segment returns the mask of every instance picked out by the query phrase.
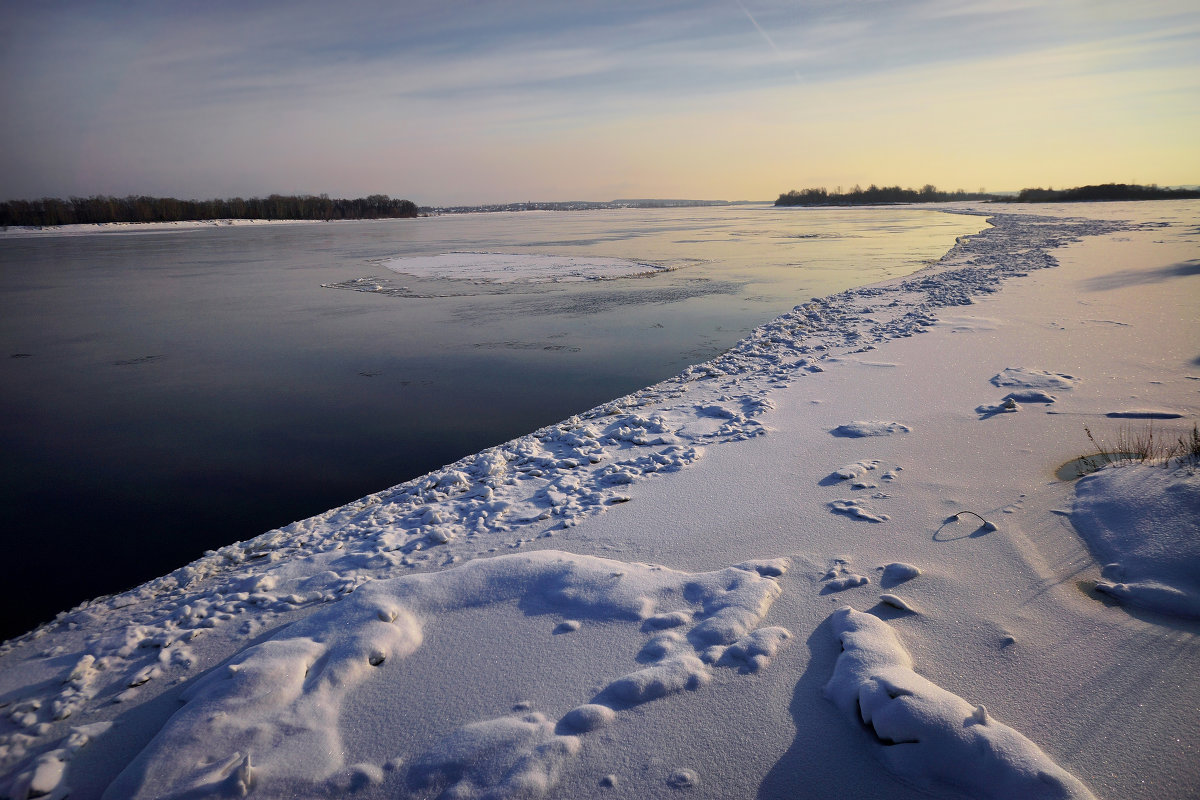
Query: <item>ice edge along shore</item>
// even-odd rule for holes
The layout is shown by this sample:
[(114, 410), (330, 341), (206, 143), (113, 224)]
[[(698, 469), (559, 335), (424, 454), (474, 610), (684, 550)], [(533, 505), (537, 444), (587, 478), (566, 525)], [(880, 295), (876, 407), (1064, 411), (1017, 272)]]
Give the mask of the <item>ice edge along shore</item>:
[[(394, 567), (443, 567), (474, 557), (528, 544), (628, 499), (620, 488), (658, 473), (675, 471), (699, 459), (705, 446), (751, 438), (766, 433), (758, 417), (772, 406), (771, 391), (823, 370), (836, 356), (869, 352), (885, 341), (921, 334), (936, 322), (938, 309), (971, 304), (972, 298), (997, 291), (1005, 280), (1057, 264), (1049, 251), (1085, 237), (1132, 229), (1135, 225), (1108, 221), (976, 212), (993, 226), (959, 240), (938, 262), (909, 276), (814, 299), (763, 325), (714, 360), (687, 368), (679, 375), (518, 438), (461, 459), (428, 474), (250, 539), (222, 547), (167, 575), (118, 594), (89, 601), (26, 634), (0, 644), (0, 653), (69, 625), (87, 622), (102, 608), (131, 610), (146, 602), (188, 603), (188, 590), (213, 577), (271, 565), (283, 559), (333, 552), (366, 556), (365, 572), (304, 597), (293, 593), (279, 606), (282, 586), (273, 586), (271, 607), (279, 609), (329, 600)], [(520, 537), (500, 544), (486, 534), (515, 533)], [(262, 599), (248, 608), (265, 609)]]

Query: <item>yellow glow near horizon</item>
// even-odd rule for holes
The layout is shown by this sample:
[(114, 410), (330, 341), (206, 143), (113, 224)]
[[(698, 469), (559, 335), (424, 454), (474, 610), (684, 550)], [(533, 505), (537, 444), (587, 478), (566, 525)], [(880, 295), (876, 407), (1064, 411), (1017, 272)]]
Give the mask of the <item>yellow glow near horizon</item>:
[(1065, 71), (1047, 76), (1045, 63), (1024, 64), (1010, 60), (980, 63), (950, 72), (931, 68), (874, 79), (780, 88), (714, 98), (711, 108), (677, 109), (608, 121), (567, 136), (527, 134), (518, 141), (498, 141), (496, 149), (511, 156), (507, 169), (496, 153), (497, 179), (527, 187), (524, 192), (574, 196), (570, 185), (594, 186), (591, 196), (672, 196), (768, 199), (793, 188), (863, 184), (918, 186), (930, 181), (942, 188), (1013, 190), (1035, 185), (1062, 187), (1102, 182), (1174, 183), (1200, 179), (1200, 77), (1188, 71), (1161, 68), (1114, 75)]

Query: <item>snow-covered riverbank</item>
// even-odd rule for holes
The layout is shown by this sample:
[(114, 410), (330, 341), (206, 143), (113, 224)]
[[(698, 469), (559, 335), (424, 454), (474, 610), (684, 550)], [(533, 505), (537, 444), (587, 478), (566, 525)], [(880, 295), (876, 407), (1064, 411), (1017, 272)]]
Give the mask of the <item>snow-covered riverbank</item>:
[[(1152, 417), (1158, 435), (1186, 434), (1200, 413), (1198, 203), (1147, 203), (999, 209), (992, 229), (961, 240), (941, 262), (913, 276), (811, 302), (759, 329), (725, 355), (665, 382), (370, 497), (216, 552), (134, 591), (94, 602), (0, 648), (0, 788), (13, 796), (130, 797), (198, 796), (519, 797), (922, 797), (1185, 797), (1200, 784), (1200, 644), (1194, 619), (1108, 603), (1125, 586), (1167, 585), (1186, 594), (1198, 569), (1193, 547), (1142, 558), (1133, 547), (1094, 556), (1071, 524), (1075, 482), (1055, 479), (1056, 468), (1089, 449), (1085, 424), (1101, 439)], [(1171, 542), (1196, 531), (1196, 476), (1179, 467), (1161, 484), (1175, 510)], [(1112, 522), (1103, 486), (1093, 485), (1074, 520)], [(1142, 510), (1164, 501), (1147, 492)]]
[(170, 231), (186, 231), (209, 228), (314, 224), (324, 221), (314, 220), (223, 219), (210, 220), (187, 220), (163, 222), (136, 222), (87, 223), (45, 226), (10, 226), (0, 227), (0, 238), (14, 238), (72, 236), (106, 233), (154, 233)]

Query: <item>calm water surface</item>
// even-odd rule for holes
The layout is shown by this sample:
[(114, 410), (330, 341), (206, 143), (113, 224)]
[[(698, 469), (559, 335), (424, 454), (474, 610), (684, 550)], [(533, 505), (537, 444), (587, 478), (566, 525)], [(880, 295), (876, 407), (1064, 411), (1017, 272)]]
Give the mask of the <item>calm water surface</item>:
[[(813, 297), (910, 272), (947, 251), (957, 237), (983, 228), (983, 219), (922, 209), (782, 209), (753, 207), (465, 215), (406, 220), (0, 238), (0, 449), (3, 453), (0, 521), (6, 556), (0, 560), (0, 637), (15, 635), (88, 597), (115, 592), (174, 569), (204, 552), (358, 498), (675, 374), (688, 365), (713, 357), (762, 323)], [(392, 274), (375, 262), (390, 257), (454, 251), (616, 256), (675, 267), (657, 276), (580, 284), (483, 286), (461, 281), (424, 281)], [(402, 296), (321, 287), (370, 276)]]

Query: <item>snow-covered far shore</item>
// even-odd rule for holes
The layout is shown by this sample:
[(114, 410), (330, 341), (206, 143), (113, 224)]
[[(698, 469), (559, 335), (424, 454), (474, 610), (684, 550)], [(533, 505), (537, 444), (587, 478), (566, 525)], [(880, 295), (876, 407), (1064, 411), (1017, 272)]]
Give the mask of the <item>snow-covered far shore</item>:
[(941, 261), (914, 275), (808, 302), (760, 328), (721, 357), (631, 395), (334, 510), (219, 550), (139, 588), (81, 606), (0, 649), (0, 797), (147, 797), (945, 797), (1148, 798), (1193, 796), (1200, 785), (1200, 623), (1192, 612), (1200, 568), (1196, 465), (1110, 467), (1084, 482), (1055, 477), (1062, 464), (1090, 451), (1085, 425), (1103, 443), (1125, 426), (1153, 423), (1156, 437), (1186, 436), (1200, 415), (1200, 202), (976, 208), (992, 225), (961, 239)]
[(211, 228), (279, 225), (310, 224), (325, 222), (320, 220), (217, 219), (213, 220), (190, 220), (163, 222), (127, 222), (89, 223), (43, 226), (0, 226), (0, 239), (13, 238), (72, 236), (106, 233), (152, 233), (170, 231), (187, 231)]

